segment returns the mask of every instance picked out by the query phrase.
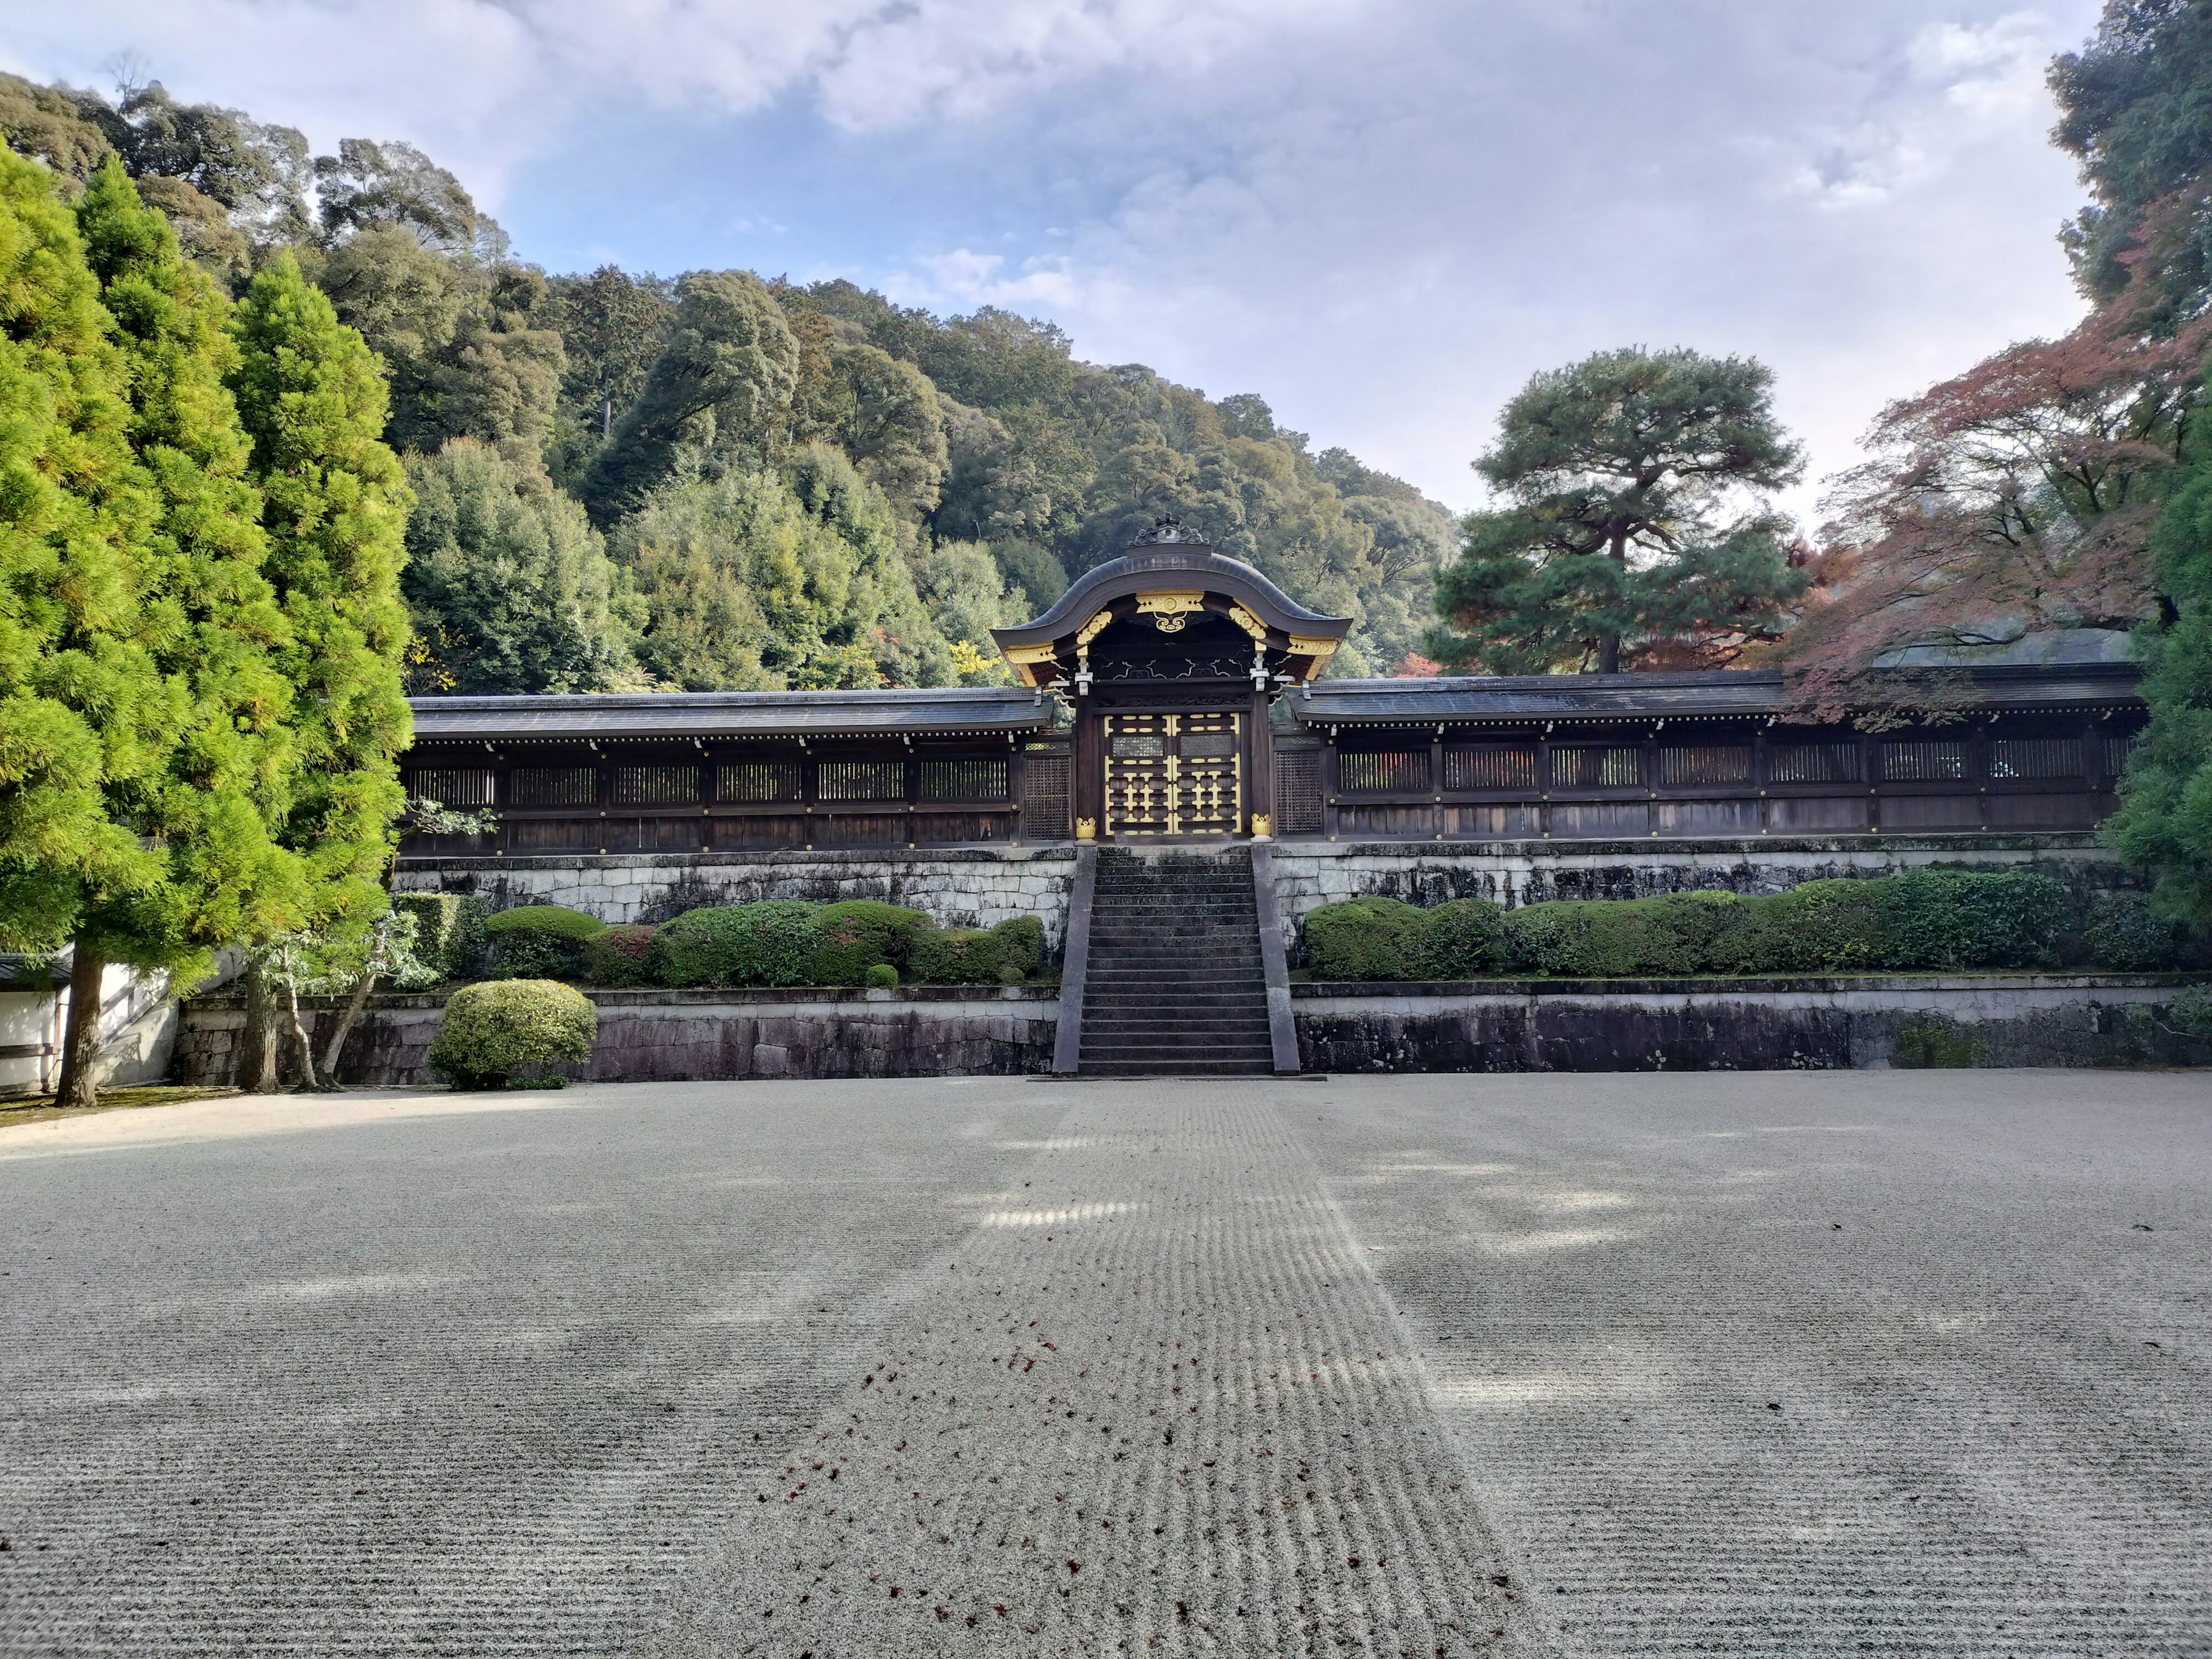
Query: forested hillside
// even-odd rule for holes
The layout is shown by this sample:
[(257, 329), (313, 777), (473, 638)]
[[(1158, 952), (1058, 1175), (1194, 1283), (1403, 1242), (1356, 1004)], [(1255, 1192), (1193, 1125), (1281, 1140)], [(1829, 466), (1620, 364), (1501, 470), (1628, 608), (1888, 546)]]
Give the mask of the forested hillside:
[(234, 292), (286, 249), (378, 356), (390, 386), (387, 441), (404, 456), (412, 491), (405, 588), (416, 626), (410, 680), (416, 692), (813, 687), (984, 682), (1001, 674), (986, 629), (1035, 613), (1161, 513), (1174, 512), (1312, 606), (1358, 619), (1337, 673), (1393, 672), (1429, 622), (1433, 572), (1454, 541), (1452, 514), (1409, 485), (1279, 427), (1260, 396), (1209, 398), (1139, 367), (1079, 362), (1058, 329), (996, 311), (943, 319), (841, 281), (801, 287), (741, 271), (550, 275), (513, 258), (506, 237), (453, 174), (410, 146), (349, 139), (317, 156), (300, 133), (211, 106), (179, 105), (157, 82), (101, 95), (0, 76), (0, 127), (9, 146), (82, 186), (112, 155), (175, 228), (188, 254)]

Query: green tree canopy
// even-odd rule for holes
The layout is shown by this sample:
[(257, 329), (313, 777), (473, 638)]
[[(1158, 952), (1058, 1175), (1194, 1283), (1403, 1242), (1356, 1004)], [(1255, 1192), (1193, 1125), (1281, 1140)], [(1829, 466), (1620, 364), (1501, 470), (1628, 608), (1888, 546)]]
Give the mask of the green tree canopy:
[(2151, 539), (2166, 613), (2160, 622), (2138, 631), (2136, 642), (2147, 667), (2142, 690), (2152, 716), (2122, 781), (2120, 809), (2106, 827), (2106, 836), (2128, 863), (2157, 873), (2163, 907), (2202, 926), (2212, 925), (2212, 438), (2199, 422), (2189, 439), (2185, 465)]
[(579, 504), (550, 488), (541, 476), (470, 439), (455, 439), (434, 456), (409, 456), (405, 465), (416, 499), (405, 532), (409, 561), (403, 583), (418, 629), (414, 683), (421, 690), (469, 695), (606, 690), (635, 684), (637, 673), (632, 649), (641, 610)]
[(396, 761), (412, 733), (401, 677), (410, 625), (399, 586), (409, 494), (400, 462), (382, 440), (388, 397), (374, 355), (285, 253), (258, 274), (238, 306), (233, 325), (241, 356), (228, 380), (252, 447), (250, 475), (264, 494), (268, 573), (290, 633), (276, 661), (294, 688), (298, 779), (277, 830), (280, 843), (300, 854), (313, 884), (310, 920), (365, 919), (380, 907), (380, 879), (392, 848), (392, 823), (404, 805)]
[(653, 278), (634, 279), (612, 264), (602, 266), (586, 277), (562, 279), (555, 283), (560, 330), (567, 357), (565, 393), (589, 410), (601, 440), (611, 438), (616, 411), (628, 407), (642, 390), (647, 371), (660, 351), (673, 307)]
[(1771, 415), (1771, 372), (1753, 360), (1632, 349), (1598, 354), (1569, 368), (1538, 374), (1501, 414), (1499, 443), (1474, 464), (1504, 504), (1464, 520), (1460, 558), (1439, 577), (1436, 605), (1449, 625), (1431, 631), (1430, 653), (1443, 662), (1478, 663), (1495, 672), (1538, 672), (1593, 663), (1600, 672), (1619, 672), (1624, 652), (1709, 651), (1713, 642), (1769, 638), (1783, 626), (1785, 603), (1805, 582), (1788, 564), (1780, 538), (1786, 527), (1756, 494), (1796, 479), (1802, 457)]
[(687, 443), (699, 453), (757, 465), (765, 459), (768, 441), (789, 410), (797, 378), (799, 348), (780, 307), (765, 286), (748, 271), (694, 272), (679, 278), (666, 343), (652, 366), (642, 391), (593, 465), (584, 489), (587, 504), (604, 523), (668, 478), (678, 465), (678, 445)]

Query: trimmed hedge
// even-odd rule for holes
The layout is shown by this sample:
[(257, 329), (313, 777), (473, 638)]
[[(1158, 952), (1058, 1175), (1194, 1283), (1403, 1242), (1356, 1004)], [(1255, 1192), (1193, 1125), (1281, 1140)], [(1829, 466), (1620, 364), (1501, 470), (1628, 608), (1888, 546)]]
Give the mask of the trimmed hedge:
[(2091, 905), (2085, 929), (2085, 944), (2093, 961), (2121, 971), (2151, 971), (2178, 965), (2187, 954), (2184, 931), (2175, 921), (2157, 913), (2148, 894), (2129, 892), (2102, 895)]
[(516, 979), (580, 978), (588, 969), (587, 945), (605, 931), (605, 925), (586, 913), (556, 905), (528, 905), (495, 913), (483, 918), (483, 931), (489, 945), (494, 977)]
[(684, 913), (658, 929), (645, 955), (648, 971), (658, 984), (677, 988), (696, 986), (792, 986), (809, 983), (821, 938), (815, 917), (822, 907), (801, 901), (766, 901), (745, 905), (704, 908)]
[[(1623, 901), (1554, 901), (1505, 912), (1476, 900), (1459, 900), (1428, 911), (1389, 899), (1369, 898), (1317, 908), (1304, 920), (1307, 952), (1316, 979), (1467, 979), (1499, 972), (1576, 978), (1644, 978), (1706, 974), (1751, 975), (1851, 971), (2051, 967), (2058, 964), (2057, 945), (2069, 922), (2070, 902), (2059, 882), (2033, 872), (1924, 868), (1887, 878), (1810, 882), (1778, 894), (1749, 897), (1703, 891)], [(2124, 929), (2116, 919), (2104, 931), (2116, 939)], [(2150, 931), (2131, 920), (2130, 939)]]
[(591, 981), (597, 985), (613, 988), (643, 986), (651, 982), (646, 957), (656, 928), (644, 925), (610, 926), (586, 943), (586, 965)]
[(818, 936), (808, 982), (823, 985), (856, 986), (868, 983), (871, 971), (880, 965), (896, 969), (908, 963), (915, 938), (934, 924), (920, 911), (874, 900), (843, 901), (822, 907), (815, 916)]
[(414, 949), (417, 959), (445, 978), (458, 977), (455, 948), (461, 933), (464, 900), (460, 895), (444, 893), (403, 893), (392, 895), (392, 906), (395, 911), (416, 919)]
[(500, 1089), (518, 1075), (569, 1060), (588, 1060), (597, 1041), (597, 1014), (592, 1003), (575, 988), (548, 980), (517, 979), (460, 987), (449, 997), (427, 1057), (428, 1066), (462, 1089)]

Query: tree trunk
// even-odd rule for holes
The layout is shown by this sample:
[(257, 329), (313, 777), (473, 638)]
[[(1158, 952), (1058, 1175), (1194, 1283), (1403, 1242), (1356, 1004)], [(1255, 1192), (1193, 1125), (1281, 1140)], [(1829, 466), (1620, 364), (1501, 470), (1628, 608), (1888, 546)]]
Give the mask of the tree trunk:
[(611, 396), (610, 392), (603, 399), (603, 440), (611, 438)]
[(304, 1086), (310, 1091), (315, 1091), (319, 1086), (312, 1041), (301, 1017), (296, 983), (290, 972), (289, 950), (285, 954), (284, 1005), (291, 1033), (299, 1046)]
[(276, 1048), (265, 977), (258, 966), (251, 966), (245, 974), (245, 1023), (240, 1034), (236, 1085), (241, 1091), (258, 1094), (273, 1092), (277, 1085)]
[[(1616, 634), (1600, 637), (1598, 643), (1597, 672), (1603, 674), (1614, 674), (1620, 672), (1620, 638)], [(1608, 556), (1625, 567), (1626, 550), (1626, 532), (1615, 529), (1611, 537)]]
[(101, 989), (106, 962), (82, 940), (77, 941), (73, 956), (68, 1015), (64, 1032), (61, 1073), (58, 1087), (57, 1104), (65, 1108), (89, 1108), (97, 1103)]
[(335, 1091), (340, 1088), (336, 1077), (339, 1056), (345, 1041), (372, 994), (379, 976), (375, 972), (367, 972), (356, 983), (346, 1006), (338, 1015), (335, 1029), (325, 1047), (322, 1061), (323, 1089)]

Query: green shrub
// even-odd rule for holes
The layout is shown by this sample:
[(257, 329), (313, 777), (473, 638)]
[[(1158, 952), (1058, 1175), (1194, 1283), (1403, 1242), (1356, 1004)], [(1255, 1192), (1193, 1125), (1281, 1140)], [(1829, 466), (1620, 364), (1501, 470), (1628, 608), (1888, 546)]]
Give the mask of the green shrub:
[(1508, 959), (1503, 915), (1498, 907), (1480, 899), (1470, 898), (1449, 901), (1427, 912), (1418, 972), (1421, 978), (1441, 981), (1466, 980), (1491, 975), (1504, 968)]
[(1012, 974), (1013, 982), (1021, 982), (1041, 968), (1044, 955), (1044, 933), (1040, 919), (1025, 915), (1002, 921), (989, 930), (1000, 942), (1005, 962), (1004, 974)]
[(1717, 939), (1737, 930), (1741, 902), (1729, 893), (1698, 892), (1623, 901), (1553, 901), (1506, 913), (1502, 925), (1510, 959), (1516, 968), (1540, 975), (1607, 978), (1675, 975), (1705, 972)]
[(464, 900), (460, 895), (442, 893), (404, 893), (392, 895), (392, 906), (394, 911), (415, 919), (413, 949), (416, 958), (442, 978), (459, 977), (453, 957), (460, 933)]
[(647, 951), (647, 961), (653, 980), (665, 986), (787, 986), (811, 983), (821, 938), (816, 920), (821, 906), (800, 901), (769, 901), (731, 907), (709, 907), (684, 913), (658, 929)]
[(586, 945), (605, 930), (603, 923), (584, 913), (556, 905), (528, 905), (491, 914), (484, 918), (482, 929), (489, 945), (493, 974), (501, 979), (579, 978), (587, 970)]
[(1888, 965), (1887, 913), (1881, 880), (1842, 880), (1806, 882), (1785, 891), (1740, 902), (1735, 924), (1715, 936), (1705, 951), (1709, 972), (1750, 975), (1869, 971)]
[(873, 966), (887, 965), (896, 969), (909, 962), (915, 934), (931, 925), (929, 918), (919, 911), (876, 901), (860, 900), (827, 904), (816, 914), (818, 940), (809, 973), (811, 983), (847, 986), (862, 984)]
[(865, 982), (868, 989), (895, 989), (900, 981), (898, 969), (888, 963), (875, 963), (866, 969)]
[(2069, 903), (2063, 886), (2050, 877), (2027, 871), (1981, 872), (1923, 867), (1881, 881), (1886, 910), (1887, 957), (1883, 965), (1902, 969), (2052, 966), (2057, 962), (2055, 944), (2068, 919)]
[(2182, 954), (2183, 940), (2180, 928), (2171, 920), (2158, 914), (2147, 893), (2118, 892), (2100, 895), (2091, 902), (2085, 933), (2090, 960), (2098, 966), (2121, 972), (2155, 971), (2178, 966)]
[(1385, 897), (1367, 897), (1315, 908), (1303, 921), (1306, 950), (1314, 978), (1326, 980), (1389, 980), (1412, 978), (1421, 971), (1423, 939), (1426, 928), (1426, 914), (1420, 908)]
[(587, 971), (592, 983), (608, 987), (636, 987), (651, 982), (647, 957), (655, 928), (643, 925), (610, 926), (585, 943)]
[(596, 1042), (597, 1016), (593, 1005), (580, 991), (552, 981), (523, 979), (464, 986), (450, 995), (428, 1056), (428, 1066), (462, 1089), (503, 1088), (516, 1075), (560, 1063), (589, 1060)]
[(942, 929), (931, 927), (916, 933), (912, 951), (911, 964), (914, 979), (925, 983), (977, 984), (999, 982), (1008, 965), (1004, 941), (994, 932), (974, 929)]
[(2193, 986), (2181, 992), (2168, 1006), (2167, 1015), (2172, 1029), (2181, 1034), (2212, 1039), (2212, 987)]

